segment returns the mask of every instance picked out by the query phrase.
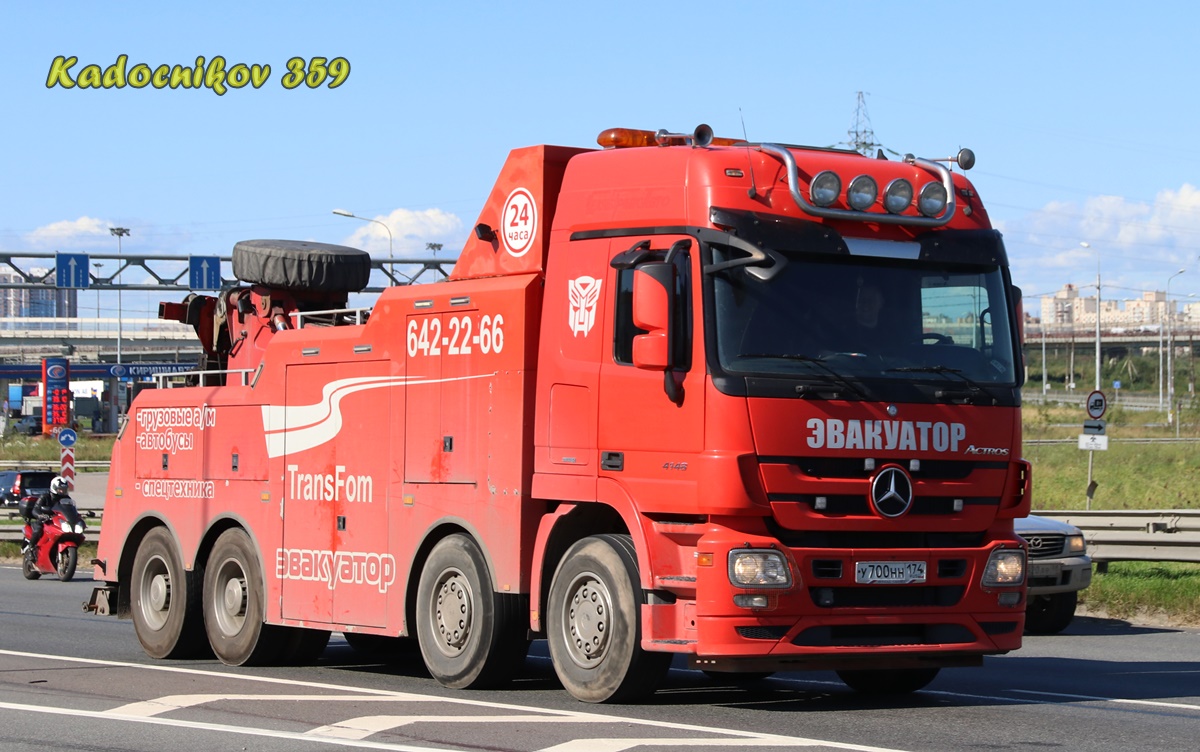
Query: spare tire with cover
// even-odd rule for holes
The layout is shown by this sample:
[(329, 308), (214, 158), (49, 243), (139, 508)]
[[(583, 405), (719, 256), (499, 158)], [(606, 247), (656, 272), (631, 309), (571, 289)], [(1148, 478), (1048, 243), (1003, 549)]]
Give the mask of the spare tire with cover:
[(359, 292), (367, 286), (371, 269), (370, 255), (365, 251), (343, 246), (305, 241), (283, 240), (245, 240), (235, 244), (232, 255), (233, 273), (236, 278), (245, 282), (276, 289), (336, 292)]

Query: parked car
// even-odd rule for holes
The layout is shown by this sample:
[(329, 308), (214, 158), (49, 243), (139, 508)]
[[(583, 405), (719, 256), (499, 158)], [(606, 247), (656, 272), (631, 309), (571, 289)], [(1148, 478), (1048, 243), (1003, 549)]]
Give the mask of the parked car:
[(43, 428), (41, 418), (37, 416), (24, 416), (12, 424), (12, 429), (15, 433), (28, 436), (34, 436), (42, 433)]
[(29, 496), (37, 496), (48, 491), (51, 481), (56, 475), (53, 471), (17, 469), (0, 471), (0, 497), (4, 506), (11, 507), (18, 506), (20, 499)]
[(1090, 585), (1092, 573), (1091, 559), (1086, 552), (1086, 544), (1081, 530), (1075, 526), (1049, 518), (1032, 515), (1015, 520), (1015, 530), (1028, 544), (1029, 566), (1025, 632), (1029, 634), (1056, 634), (1064, 630), (1074, 618), (1079, 592)]

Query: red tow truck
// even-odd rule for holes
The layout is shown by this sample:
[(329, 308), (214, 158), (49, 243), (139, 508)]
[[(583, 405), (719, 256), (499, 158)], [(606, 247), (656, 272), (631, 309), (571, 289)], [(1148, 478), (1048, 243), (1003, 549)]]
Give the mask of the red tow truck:
[(655, 690), (675, 655), (705, 672), (743, 675), (830, 668), (860, 692), (909, 692), (925, 686), (942, 667), (975, 665), (1020, 646), (1024, 615), (1026, 551), (1012, 524), (1030, 508), (1030, 467), (1020, 456), (1021, 306), (1002, 243), (965, 171), (975, 157), (875, 159), (848, 151), (717, 138), (703, 125), (689, 135), (615, 128), (600, 134), (599, 149), (536, 146), (512, 151), (447, 281), (387, 288), (369, 311), (346, 309), (349, 294), (366, 287), (372, 260), (358, 249), (295, 241), (244, 241), (233, 248), (234, 274), (244, 285), (162, 306), (160, 316), (193, 324), (205, 348), (205, 365), (187, 381), (141, 392), (115, 445), (89, 611), (132, 618), (137, 637), (151, 657), (184, 658), (209, 648), (228, 665), (311, 661), (337, 631), (359, 650), (385, 650), (415, 639), (429, 672), (446, 687), (476, 687), (499, 683), (518, 672), (531, 639), (546, 639), (556, 672), (567, 691), (584, 702), (627, 701)]

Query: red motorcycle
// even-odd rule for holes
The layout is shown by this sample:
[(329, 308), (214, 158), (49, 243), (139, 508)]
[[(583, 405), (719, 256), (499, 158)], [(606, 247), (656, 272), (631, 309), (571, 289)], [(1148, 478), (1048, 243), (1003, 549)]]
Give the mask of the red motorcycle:
[[(25, 578), (31, 580), (39, 579), (42, 574), (56, 574), (62, 582), (70, 581), (75, 574), (78, 560), (78, 548), (84, 541), (85, 524), (72, 499), (64, 497), (53, 507), (49, 516), (43, 518), (43, 532), (34, 550), (25, 552), (22, 563), (22, 571)], [(27, 516), (24, 530), (23, 550), (28, 548), (29, 538), (33, 532)], [(35, 497), (25, 500), (31, 504), (37, 502)]]

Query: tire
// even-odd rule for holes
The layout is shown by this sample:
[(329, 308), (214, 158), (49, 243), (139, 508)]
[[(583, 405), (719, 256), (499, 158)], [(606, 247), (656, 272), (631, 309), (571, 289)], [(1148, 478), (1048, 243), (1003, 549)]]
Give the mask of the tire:
[(635, 550), (629, 535), (600, 535), (579, 540), (563, 556), (551, 582), (547, 608), (547, 637), (554, 668), (565, 689), (573, 696), (584, 702), (628, 702), (653, 693), (666, 674), (672, 658), (671, 653), (652, 653), (641, 649), (640, 609), (643, 599)]
[(60, 581), (67, 582), (72, 580), (76, 571), (78, 551), (77, 547), (73, 546), (61, 548), (58, 555), (57, 567), (57, 571)]
[(1077, 591), (1043, 596), (1035, 596), (1029, 600), (1026, 611), (1025, 634), (1046, 635), (1057, 634), (1066, 629), (1074, 618), (1078, 598)]
[(364, 251), (349, 247), (304, 241), (282, 240), (249, 240), (236, 243), (232, 255), (233, 273), (239, 280), (278, 289), (329, 292), (359, 292), (368, 284), (371, 268), (370, 255)]
[(848, 670), (836, 672), (841, 680), (859, 694), (870, 695), (897, 695), (915, 692), (927, 686), (938, 675), (940, 668), (920, 668), (919, 669), (871, 670)]
[(41, 574), (34, 566), (33, 559), (27, 555), (22, 555), (22, 573), (25, 579), (30, 580), (35, 580), (40, 579)]
[(217, 658), (227, 666), (266, 665), (275, 660), (286, 647), (286, 633), (282, 629), (265, 624), (262, 569), (255, 549), (247, 533), (239, 528), (232, 528), (221, 534), (216, 540), (205, 571), (203, 605), (204, 623), (209, 642)]
[(293, 627), (279, 628), (284, 645), (277, 662), (283, 665), (303, 666), (313, 664), (323, 653), (331, 635), (330, 631), (306, 628)]
[(136, 634), (145, 652), (151, 657), (176, 659), (191, 657), (204, 650), (203, 616), (200, 601), (202, 575), (200, 571), (186, 572), (171, 534), (162, 527), (150, 530), (139, 546), (134, 560), (130, 583), (131, 612)]
[(497, 596), (491, 585), (492, 580), (484, 558), (475, 542), (465, 535), (457, 534), (443, 539), (435, 545), (421, 573), (418, 590), (416, 631), (422, 656), (431, 675), (443, 685), (452, 688), (488, 688), (511, 679), (523, 661), (528, 645), (511, 599)]

